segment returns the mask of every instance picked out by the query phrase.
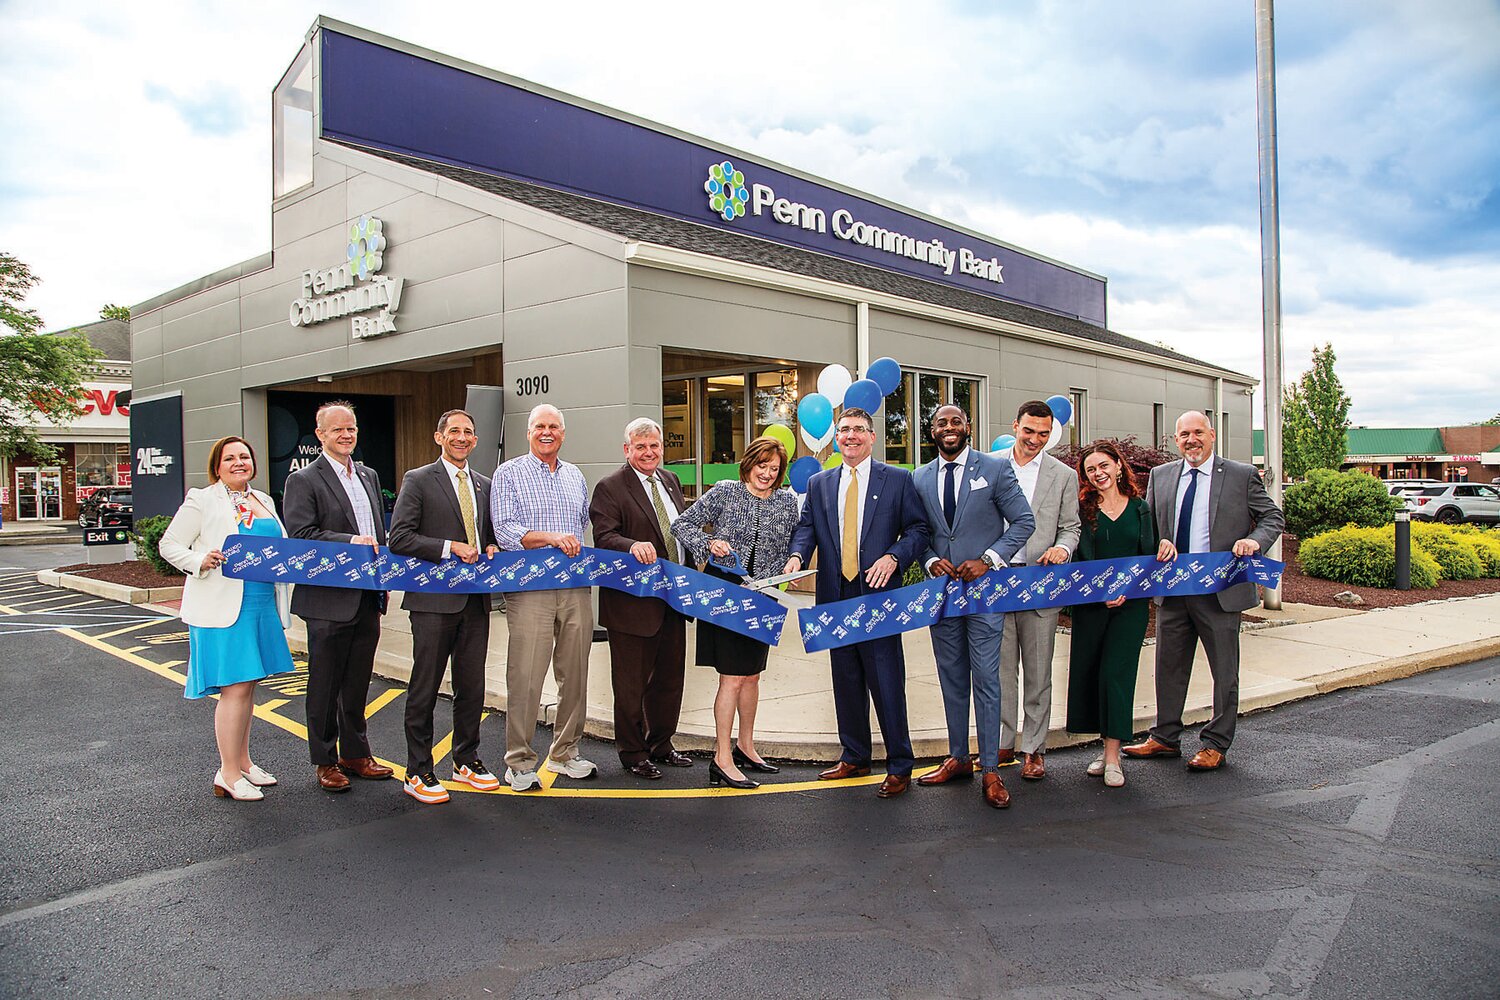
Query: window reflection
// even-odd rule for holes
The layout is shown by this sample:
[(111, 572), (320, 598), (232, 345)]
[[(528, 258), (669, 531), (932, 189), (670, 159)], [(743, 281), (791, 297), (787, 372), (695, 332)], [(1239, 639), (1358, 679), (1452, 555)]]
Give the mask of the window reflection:
[(314, 135), (311, 48), (304, 46), (275, 90), (273, 96), (273, 196), (278, 197), (311, 183)]

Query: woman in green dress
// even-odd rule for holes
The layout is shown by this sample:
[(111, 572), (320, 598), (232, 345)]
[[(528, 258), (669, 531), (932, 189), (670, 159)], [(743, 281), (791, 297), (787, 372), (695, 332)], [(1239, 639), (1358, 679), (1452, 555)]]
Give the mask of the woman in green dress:
[[(1148, 622), (1148, 598), (1127, 600), (1123, 596), (1110, 601), (1073, 606), (1067, 713), (1068, 732), (1103, 735), (1103, 752), (1086, 770), (1090, 776), (1102, 776), (1107, 787), (1121, 787), (1125, 784), (1120, 752), (1122, 743), (1133, 736), (1134, 692), (1140, 654)], [(1097, 441), (1084, 448), (1079, 465), (1082, 534), (1075, 558), (1079, 561), (1110, 559), (1143, 555), (1157, 556), (1157, 538), (1153, 519), (1135, 477), (1114, 441)]]

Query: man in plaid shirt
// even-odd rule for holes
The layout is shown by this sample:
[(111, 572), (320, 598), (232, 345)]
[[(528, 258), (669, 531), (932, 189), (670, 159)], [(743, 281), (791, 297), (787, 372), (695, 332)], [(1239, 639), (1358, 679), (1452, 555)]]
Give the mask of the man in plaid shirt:
[[(532, 748), (544, 678), (550, 660), (558, 690), (558, 707), (553, 739), (546, 764), (549, 771), (577, 779), (594, 776), (596, 766), (579, 755), (578, 745), (585, 724), (588, 660), (594, 625), (590, 587), (508, 594), (506, 613), (509, 635), (507, 663), (506, 779), (516, 792), (541, 788), (537, 772), (538, 756)], [(589, 523), (587, 482), (578, 468), (558, 457), (565, 435), (565, 421), (559, 409), (543, 403), (530, 411), (527, 428), (528, 453), (502, 463), (496, 471), (491, 492), (491, 513), (497, 542), (504, 551), (556, 547), (570, 557), (578, 554)]]

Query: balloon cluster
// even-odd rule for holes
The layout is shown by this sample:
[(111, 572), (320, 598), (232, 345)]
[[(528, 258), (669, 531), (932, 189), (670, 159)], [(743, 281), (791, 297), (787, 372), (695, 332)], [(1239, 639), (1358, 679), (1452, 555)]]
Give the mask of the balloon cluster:
[[(901, 386), (902, 372), (900, 365), (893, 358), (881, 357), (870, 364), (863, 378), (855, 379), (849, 369), (840, 364), (828, 365), (817, 377), (817, 391), (802, 397), (797, 405), (798, 433), (809, 450), (817, 453), (833, 443), (836, 429), (835, 409), (857, 407), (873, 414), (879, 410), (886, 396), (896, 391)], [(792, 463), (789, 472), (790, 484), (796, 492), (805, 494), (810, 477), (823, 469), (836, 467), (840, 460), (836, 443), (832, 451), (823, 461), (813, 456), (805, 456)], [(763, 433), (780, 441), (787, 449), (789, 455), (795, 454), (795, 439), (790, 428), (783, 424), (771, 424)]]
[[(1054, 415), (1052, 432), (1042, 450), (1047, 451), (1058, 445), (1063, 437), (1063, 430), (1071, 421), (1073, 415), (1071, 399), (1062, 395), (1054, 395), (1044, 400)], [(995, 438), (991, 445), (992, 453), (1012, 448), (1016, 440), (1013, 434), (1002, 434)]]

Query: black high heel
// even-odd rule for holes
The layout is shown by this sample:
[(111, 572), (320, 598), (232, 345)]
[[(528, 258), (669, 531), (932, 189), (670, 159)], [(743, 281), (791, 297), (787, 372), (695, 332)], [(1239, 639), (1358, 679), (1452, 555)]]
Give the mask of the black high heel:
[(756, 773), (775, 774), (780, 773), (780, 768), (762, 760), (758, 761), (752, 758), (736, 745), (733, 749), (732, 756), (736, 765), (742, 769), (747, 769)]
[(734, 779), (729, 776), (718, 766), (716, 761), (710, 760), (708, 771), (709, 784), (715, 786), (725, 784), (731, 787), (741, 789), (753, 789), (759, 787), (759, 783), (748, 779)]

